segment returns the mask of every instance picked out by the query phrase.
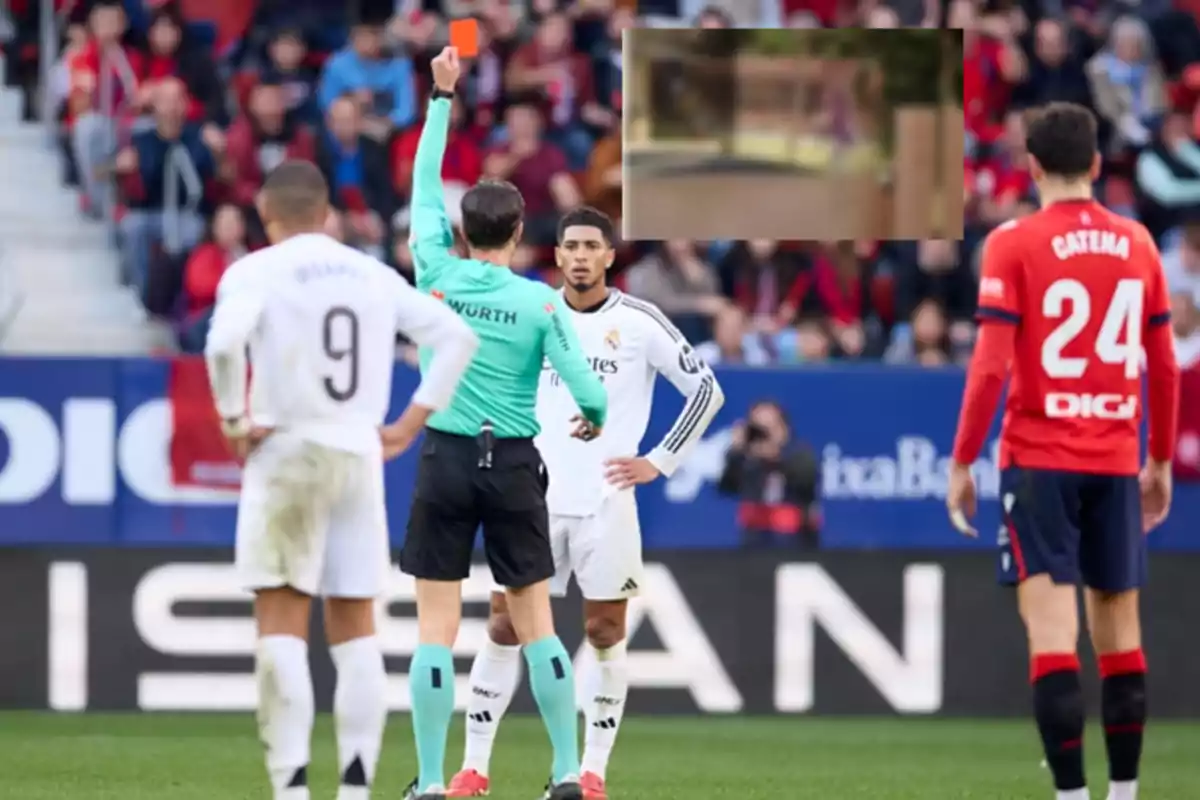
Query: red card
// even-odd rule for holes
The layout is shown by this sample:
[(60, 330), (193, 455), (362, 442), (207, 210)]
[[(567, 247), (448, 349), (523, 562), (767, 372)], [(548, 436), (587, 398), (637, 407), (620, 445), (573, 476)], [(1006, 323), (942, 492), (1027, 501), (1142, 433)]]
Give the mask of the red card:
[(477, 19), (472, 18), (452, 20), (449, 25), (449, 42), (451, 46), (457, 48), (460, 58), (472, 58), (478, 55), (479, 41), (479, 31)]

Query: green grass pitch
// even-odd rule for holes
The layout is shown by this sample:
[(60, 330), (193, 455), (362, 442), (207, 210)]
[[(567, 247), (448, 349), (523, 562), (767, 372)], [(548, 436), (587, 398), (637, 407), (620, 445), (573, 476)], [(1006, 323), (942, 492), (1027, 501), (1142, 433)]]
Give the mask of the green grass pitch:
[[(703, 800), (707, 798), (805, 800), (1045, 800), (1053, 795), (1031, 721), (776, 718), (628, 718), (624, 722), (609, 774), (610, 796), (616, 800)], [(0, 712), (0, 799), (31, 800), (270, 800), (252, 715), (60, 715)], [(1157, 722), (1149, 727), (1142, 785), (1143, 800), (1185, 800), (1200, 797), (1200, 724)], [(549, 749), (538, 718), (514, 715), (501, 728), (492, 769), (494, 800), (531, 800), (538, 797), (548, 771)], [(398, 714), (391, 716), (374, 796), (380, 800), (398, 800), (415, 767), (408, 717)], [(332, 721), (327, 715), (318, 719), (310, 774), (314, 800), (334, 798), (336, 774)], [(1094, 797), (1101, 798), (1106, 789), (1102, 739), (1097, 728), (1088, 729), (1087, 753)], [(453, 728), (447, 766), (451, 774), (459, 764), (463, 735), (460, 717)]]

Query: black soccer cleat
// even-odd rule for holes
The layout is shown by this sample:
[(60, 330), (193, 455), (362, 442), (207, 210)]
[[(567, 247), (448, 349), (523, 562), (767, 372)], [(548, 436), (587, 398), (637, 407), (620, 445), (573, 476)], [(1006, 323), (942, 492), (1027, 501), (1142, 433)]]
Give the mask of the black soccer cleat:
[(540, 800), (583, 800), (582, 789), (577, 777), (569, 776), (561, 782), (556, 784), (551, 777)]
[[(422, 793), (418, 793), (418, 781), (420, 780), (415, 778), (407, 787), (403, 796), (403, 800), (446, 800), (445, 789), (439, 786), (430, 787), (431, 791)], [(576, 800), (582, 800), (581, 797)]]

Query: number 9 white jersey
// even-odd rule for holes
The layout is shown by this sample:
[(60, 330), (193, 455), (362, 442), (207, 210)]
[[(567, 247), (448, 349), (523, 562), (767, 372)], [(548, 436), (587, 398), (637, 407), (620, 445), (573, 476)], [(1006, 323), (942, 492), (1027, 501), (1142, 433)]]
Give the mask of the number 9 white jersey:
[[(300, 235), (242, 258), (229, 268), (221, 280), (207, 347), (216, 403), (222, 416), (240, 416), (245, 410), (245, 398), (236, 396), (245, 386), (234, 377), (217, 379), (220, 353), (234, 354), (248, 346), (252, 373), (249, 412), (254, 424), (288, 430), (308, 440), (342, 450), (369, 454), (380, 449), (378, 430), (390, 406), (396, 335), (399, 330), (423, 345), (475, 340), (463, 322), (443, 304), (416, 291), (386, 265), (323, 234)], [(447, 403), (473, 348), (469, 348), (465, 361), (444, 380), (425, 380), (414, 399), (436, 409)]]

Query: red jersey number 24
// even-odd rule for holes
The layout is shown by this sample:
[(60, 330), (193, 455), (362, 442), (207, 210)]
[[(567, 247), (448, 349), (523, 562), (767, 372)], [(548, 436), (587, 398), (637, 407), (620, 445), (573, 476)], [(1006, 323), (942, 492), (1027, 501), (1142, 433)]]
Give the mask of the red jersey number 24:
[[(1043, 296), (1042, 313), (1048, 319), (1065, 318), (1044, 340), (1041, 352), (1041, 360), (1044, 371), (1050, 378), (1081, 378), (1084, 374), (1090, 360), (1086, 357), (1068, 357), (1062, 353), (1084, 330), (1093, 315), (1091, 294), (1083, 283), (1074, 279), (1060, 279), (1050, 285)], [(1141, 338), (1145, 290), (1144, 281), (1137, 279), (1123, 279), (1118, 281), (1107, 309), (1103, 311), (1103, 319), (1094, 344), (1094, 353), (1101, 362), (1110, 365), (1123, 365), (1125, 379), (1139, 378), (1142, 353)]]

